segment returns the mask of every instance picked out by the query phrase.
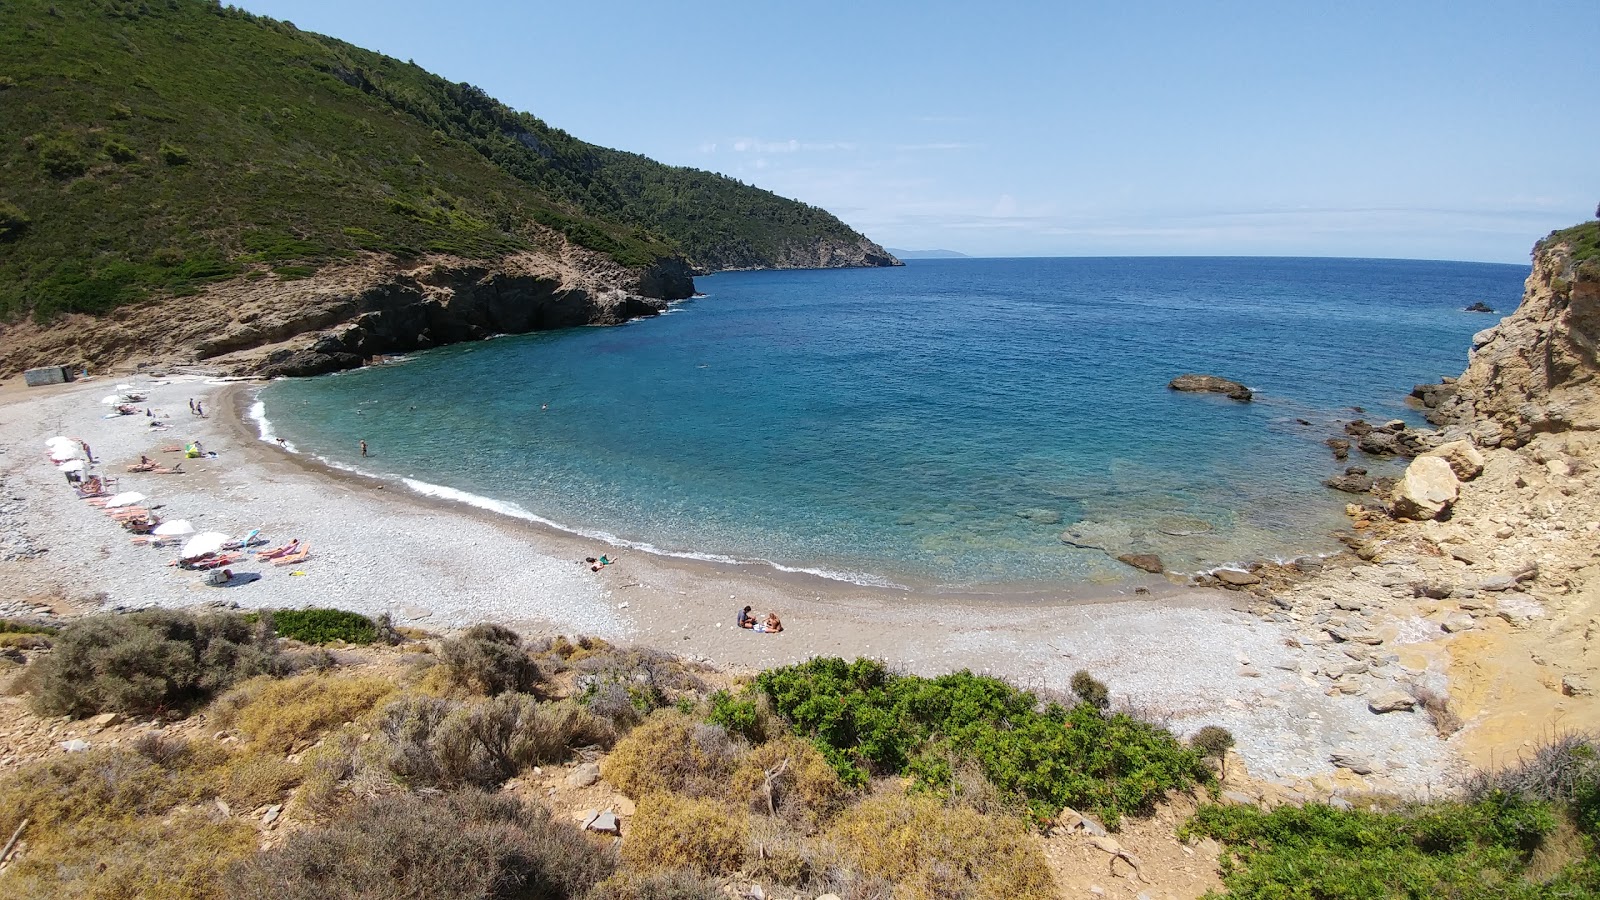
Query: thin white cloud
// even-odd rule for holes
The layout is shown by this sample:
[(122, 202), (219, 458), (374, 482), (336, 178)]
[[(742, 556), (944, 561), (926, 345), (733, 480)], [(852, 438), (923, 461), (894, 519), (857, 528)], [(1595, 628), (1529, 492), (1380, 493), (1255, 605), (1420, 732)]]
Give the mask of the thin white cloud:
[(752, 138), (741, 138), (733, 141), (732, 148), (735, 152), (749, 152), (769, 154), (805, 152), (853, 151), (858, 148), (855, 143), (834, 141), (804, 142), (794, 139), (783, 141), (769, 141)]
[(958, 151), (976, 149), (982, 149), (984, 145), (976, 143), (956, 142), (931, 142), (933, 143), (910, 144), (896, 145), (895, 149), (904, 152), (935, 152)]

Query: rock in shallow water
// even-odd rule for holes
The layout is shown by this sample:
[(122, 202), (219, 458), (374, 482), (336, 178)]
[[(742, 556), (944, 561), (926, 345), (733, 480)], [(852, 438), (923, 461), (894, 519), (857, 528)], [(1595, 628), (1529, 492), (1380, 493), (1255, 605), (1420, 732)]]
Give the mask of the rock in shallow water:
[(1152, 553), (1130, 553), (1117, 556), (1118, 561), (1133, 567), (1149, 572), (1158, 574), (1164, 571), (1165, 567), (1160, 557)]
[(1232, 399), (1244, 402), (1250, 401), (1253, 396), (1252, 391), (1241, 383), (1211, 375), (1193, 374), (1184, 374), (1173, 379), (1168, 385), (1169, 389), (1184, 392), (1210, 392), (1223, 394)]

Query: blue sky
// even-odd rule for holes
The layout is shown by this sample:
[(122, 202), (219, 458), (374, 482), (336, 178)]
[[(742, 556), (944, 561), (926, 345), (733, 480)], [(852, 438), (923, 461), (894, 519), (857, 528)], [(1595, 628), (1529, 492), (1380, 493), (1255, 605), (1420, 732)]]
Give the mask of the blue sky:
[(416, 63), (455, 81), (466, 81), (585, 140), (739, 178), (828, 209), (885, 245), (913, 249), (948, 248), (976, 255), (1298, 255), (1432, 258), (1522, 262), (1536, 237), (1592, 216), (1600, 195), (1600, 120), (1589, 101), (1600, 78), (1600, 2), (1577, 2), (1197, 3), (920, 3), (514, 2), (510, 0), (245, 0), (244, 7)]

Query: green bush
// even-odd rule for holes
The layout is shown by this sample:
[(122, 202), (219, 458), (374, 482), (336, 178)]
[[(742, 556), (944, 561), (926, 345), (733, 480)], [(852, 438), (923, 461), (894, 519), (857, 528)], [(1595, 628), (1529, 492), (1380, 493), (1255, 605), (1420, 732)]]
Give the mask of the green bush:
[(1309, 897), (1331, 900), (1383, 897), (1440, 897), (1473, 898), (1581, 896), (1546, 891), (1523, 877), (1533, 848), (1556, 824), (1550, 806), (1500, 792), (1471, 803), (1435, 803), (1386, 812), (1341, 810), (1325, 805), (1283, 806), (1269, 813), (1252, 806), (1203, 806), (1180, 833), (1209, 835), (1228, 846), (1221, 871), (1230, 896), (1252, 900)]
[(525, 805), (510, 796), (464, 791), (432, 796), (400, 795), (361, 803), (326, 827), (293, 832), (281, 847), (259, 855), (236, 867), (229, 875), (227, 896), (236, 900), (327, 900), (333, 898), (476, 898), (480, 900), (562, 900), (585, 897), (593, 885), (611, 875), (614, 866), (609, 855), (587, 841), (574, 826), (554, 820), (544, 808)]
[(711, 706), (707, 721), (722, 727), (731, 734), (739, 736), (754, 743), (760, 743), (764, 738), (761, 716), (757, 704), (754, 700), (737, 700), (728, 691), (717, 691), (709, 697)]
[(23, 210), (15, 205), (6, 201), (0, 200), (0, 242), (13, 240), (21, 236), (31, 224), (31, 220)]
[(48, 174), (55, 178), (64, 179), (80, 176), (87, 171), (87, 164), (80, 149), (73, 143), (65, 139), (55, 139), (40, 144), (37, 153), (42, 166)]
[(1070, 683), (1073, 693), (1082, 701), (1102, 710), (1110, 707), (1109, 690), (1105, 684), (1096, 679), (1086, 671), (1078, 670), (1072, 677)]
[(134, 151), (121, 141), (113, 139), (106, 142), (103, 147), (106, 156), (114, 162), (125, 163), (136, 161), (138, 157)]
[(0, 634), (32, 634), (55, 635), (59, 633), (60, 629), (56, 627), (36, 624), (6, 619), (0, 619)]
[(1514, 765), (1476, 773), (1465, 781), (1464, 787), (1468, 797), (1480, 801), (1502, 795), (1516, 796), (1528, 801), (1550, 803), (1570, 810), (1578, 825), (1592, 839), (1600, 840), (1600, 734), (1567, 733), (1542, 743), (1529, 755)]
[(268, 620), (277, 635), (310, 644), (324, 644), (340, 641), (351, 644), (370, 644), (378, 638), (378, 630), (372, 619), (358, 613), (336, 609), (315, 608), (302, 610), (272, 610)]
[(1070, 709), (1054, 704), (1041, 705), (1034, 696), (1002, 681), (964, 671), (932, 679), (891, 674), (875, 661), (819, 658), (798, 665), (762, 672), (756, 683), (771, 699), (775, 712), (790, 721), (799, 734), (813, 738), (847, 784), (862, 784), (872, 772), (921, 775), (933, 770), (913, 766), (914, 759), (936, 741), (978, 761), (986, 778), (998, 789), (1025, 801), (1036, 818), (1049, 818), (1065, 806), (1095, 811), (1114, 827), (1122, 814), (1148, 811), (1167, 792), (1213, 781), (1198, 752), (1181, 745), (1170, 732), (1124, 714), (1108, 714), (1087, 702)]
[(158, 149), (158, 155), (166, 165), (175, 167), (190, 164), (190, 152), (183, 147), (167, 142), (163, 142)]
[(53, 652), (39, 660), (28, 673), (34, 707), (42, 714), (80, 717), (107, 711), (142, 714), (190, 710), (236, 681), (279, 668), (278, 656), (266, 634), (235, 613), (203, 614), (169, 610), (152, 610), (125, 615), (107, 615), (84, 618), (66, 626), (56, 638)]

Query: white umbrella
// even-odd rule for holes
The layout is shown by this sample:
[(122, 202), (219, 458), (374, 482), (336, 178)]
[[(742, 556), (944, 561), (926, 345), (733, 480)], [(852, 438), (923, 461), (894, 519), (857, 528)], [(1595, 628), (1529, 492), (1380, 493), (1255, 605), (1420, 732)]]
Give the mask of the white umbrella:
[(69, 445), (65, 444), (57, 444), (50, 450), (50, 460), (57, 462), (85, 458), (85, 454), (81, 446), (76, 444)]
[(88, 465), (86, 461), (81, 459), (71, 459), (58, 465), (58, 470), (62, 472), (79, 472), (85, 470)]
[(145, 495), (138, 492), (129, 491), (116, 494), (107, 500), (104, 506), (108, 508), (128, 507), (145, 499)]
[(102, 398), (101, 403), (107, 405), (113, 405), (122, 402), (121, 396), (117, 394), (113, 394)]
[(169, 522), (165, 522), (155, 527), (151, 533), (156, 536), (179, 536), (194, 533), (195, 527), (187, 520), (175, 520)]
[(59, 445), (70, 445), (75, 446), (79, 444), (77, 440), (64, 436), (58, 436), (48, 439), (45, 443), (48, 448), (53, 448)]
[(195, 535), (186, 542), (180, 552), (180, 559), (186, 560), (217, 552), (229, 539), (228, 535), (216, 532), (206, 532)]

